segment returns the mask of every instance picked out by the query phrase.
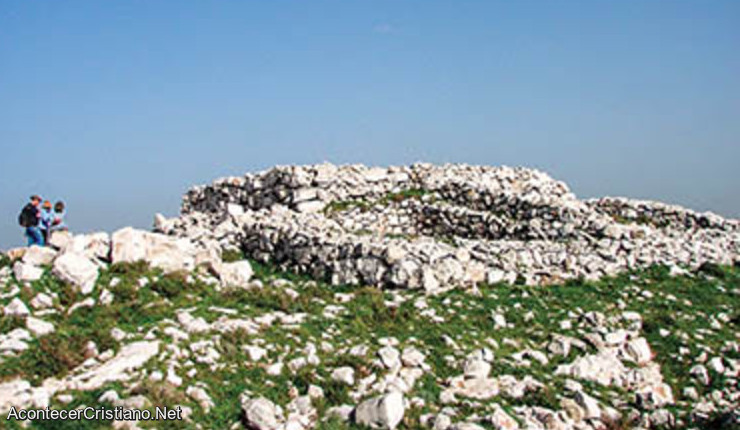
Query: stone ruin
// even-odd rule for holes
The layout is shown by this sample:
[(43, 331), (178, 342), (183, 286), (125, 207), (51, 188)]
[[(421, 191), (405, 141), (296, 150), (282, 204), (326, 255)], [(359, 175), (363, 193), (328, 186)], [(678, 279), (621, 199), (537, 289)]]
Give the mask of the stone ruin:
[(663, 203), (622, 198), (579, 200), (565, 184), (535, 169), (454, 164), (439, 165), (423, 164), (385, 168), (348, 165), (320, 164), (303, 166), (279, 166), (262, 172), (220, 179), (208, 185), (194, 187), (184, 195), (181, 216), (172, 220), (157, 216), (154, 229), (167, 234), (186, 237), (206, 248), (239, 249), (255, 261), (268, 262), (336, 284), (355, 283), (401, 288), (422, 288), (433, 293), (457, 286), (500, 281), (546, 284), (580, 277), (591, 279), (661, 263), (679, 271), (706, 263), (733, 264), (740, 262), (740, 222)]

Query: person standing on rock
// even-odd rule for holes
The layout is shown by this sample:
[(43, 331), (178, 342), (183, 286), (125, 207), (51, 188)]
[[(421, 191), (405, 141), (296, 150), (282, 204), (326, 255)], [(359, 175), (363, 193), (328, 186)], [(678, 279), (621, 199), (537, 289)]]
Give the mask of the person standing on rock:
[(41, 197), (37, 195), (30, 196), (30, 202), (23, 208), (19, 217), (19, 224), (25, 228), (25, 235), (28, 240), (28, 246), (35, 245), (43, 246), (45, 242), (41, 231), (39, 227), (41, 220), (41, 213), (39, 208), (41, 201)]

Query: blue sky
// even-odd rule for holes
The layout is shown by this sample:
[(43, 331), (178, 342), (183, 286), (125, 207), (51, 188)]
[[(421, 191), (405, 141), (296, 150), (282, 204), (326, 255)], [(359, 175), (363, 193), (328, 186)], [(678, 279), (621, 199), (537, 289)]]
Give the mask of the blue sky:
[(190, 185), (281, 164), (329, 161), (388, 165), (420, 161), (520, 165), (541, 168), (565, 182), (581, 197), (616, 195), (662, 200), (734, 217), (740, 216), (740, 7), (738, 0), (502, 1), (78, 1), (40, 1), (0, 0), (0, 250), (23, 243), (16, 216), (30, 193), (68, 201), (70, 226), (76, 231), (111, 230), (127, 225), (149, 228), (154, 212), (177, 215), (181, 196)]

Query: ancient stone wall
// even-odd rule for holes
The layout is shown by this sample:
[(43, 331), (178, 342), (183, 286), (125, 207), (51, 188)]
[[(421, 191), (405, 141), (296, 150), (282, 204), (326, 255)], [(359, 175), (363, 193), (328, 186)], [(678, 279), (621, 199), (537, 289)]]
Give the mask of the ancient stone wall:
[(475, 282), (524, 279), (527, 283), (547, 283), (575, 277), (596, 278), (622, 270), (663, 263), (672, 266), (695, 266), (705, 262), (731, 264), (738, 260), (740, 245), (738, 222), (709, 213), (702, 214), (673, 205), (617, 198), (581, 201), (564, 184), (534, 169), (499, 167), (419, 164), (385, 168), (323, 164), (310, 166), (282, 166), (254, 174), (217, 180), (209, 185), (192, 188), (184, 197), (181, 218), (159, 226), (161, 231), (243, 249), (252, 259), (275, 262), (289, 269), (307, 273), (339, 283), (364, 283), (434, 291)]

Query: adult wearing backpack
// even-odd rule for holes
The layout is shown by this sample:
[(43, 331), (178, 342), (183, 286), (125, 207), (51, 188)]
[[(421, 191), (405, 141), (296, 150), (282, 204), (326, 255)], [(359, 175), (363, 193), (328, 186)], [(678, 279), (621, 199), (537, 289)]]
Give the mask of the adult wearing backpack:
[(28, 246), (35, 245), (44, 246), (44, 239), (39, 226), (41, 218), (41, 213), (39, 207), (41, 201), (41, 197), (37, 195), (30, 196), (30, 201), (22, 210), (19, 216), (19, 224), (25, 228), (25, 234), (28, 240)]

